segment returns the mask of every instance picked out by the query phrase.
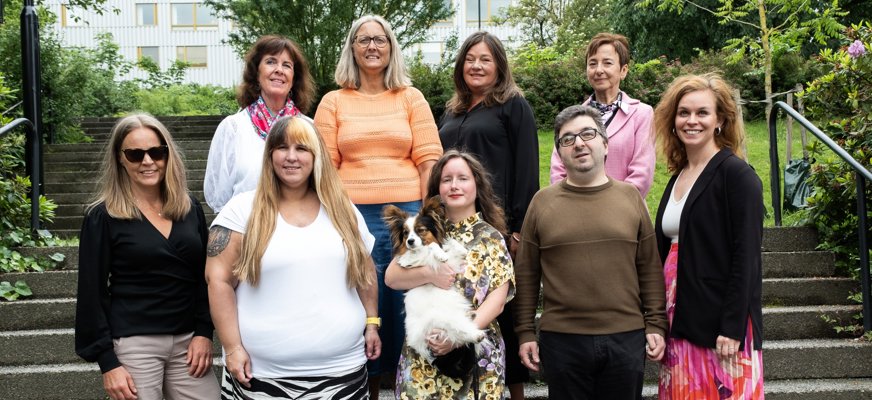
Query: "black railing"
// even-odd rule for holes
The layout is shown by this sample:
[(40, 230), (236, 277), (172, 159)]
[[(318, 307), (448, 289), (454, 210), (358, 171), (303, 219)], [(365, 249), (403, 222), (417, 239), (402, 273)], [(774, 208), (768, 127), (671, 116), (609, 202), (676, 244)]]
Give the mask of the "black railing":
[[(33, 148), (29, 149), (31, 154), (26, 154), (25, 159), (28, 166), (29, 175), (31, 186), (30, 190), (31, 212), (31, 235), (35, 235), (40, 228), (40, 204), (41, 184), (40, 179), (41, 173), (40, 168), (42, 164), (40, 158), (40, 153), (37, 147), (35, 152)], [(29, 120), (25, 118), (19, 118), (14, 120), (10, 123), (0, 128), (0, 137), (23, 124), (27, 130), (27, 137), (38, 142), (39, 138), (32, 138), (37, 135), (36, 134), (33, 123)]]
[(872, 182), (872, 173), (849, 154), (829, 137), (786, 103), (779, 101), (774, 104), (773, 111), (769, 118), (770, 160), (770, 171), (772, 202), (776, 227), (781, 225), (781, 205), (780, 172), (777, 144), (776, 125), (779, 107), (781, 109), (810, 132), (820, 141), (828, 147), (855, 170), (857, 205), (859, 249), (861, 285), (863, 308), (864, 331), (872, 333), (872, 299), (870, 299), (870, 272), (867, 236), (868, 229), (867, 222), (867, 200), (865, 194), (866, 179)]

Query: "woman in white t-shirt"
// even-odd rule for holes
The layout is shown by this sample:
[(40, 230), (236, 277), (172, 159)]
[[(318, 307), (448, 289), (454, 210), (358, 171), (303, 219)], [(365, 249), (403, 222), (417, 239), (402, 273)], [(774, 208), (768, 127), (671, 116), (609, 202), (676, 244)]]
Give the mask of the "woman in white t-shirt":
[(206, 272), (212, 316), (224, 349), (225, 372), (222, 381), (222, 398), (360, 399), (368, 397), (366, 361), (380, 356), (381, 346), (378, 334), (377, 297), (374, 266), (370, 254), (374, 241), (360, 214), (348, 199), (319, 135), (311, 123), (298, 117), (278, 119), (267, 138), (262, 165), (263, 172), (255, 191), (243, 193), (230, 200), (212, 224), (209, 237)]

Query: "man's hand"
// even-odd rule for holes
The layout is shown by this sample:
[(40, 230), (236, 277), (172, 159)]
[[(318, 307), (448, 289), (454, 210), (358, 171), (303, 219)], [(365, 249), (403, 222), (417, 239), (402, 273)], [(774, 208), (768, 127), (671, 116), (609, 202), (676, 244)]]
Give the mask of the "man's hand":
[(532, 341), (521, 344), (519, 350), (519, 356), (523, 365), (532, 371), (537, 372), (539, 371), (540, 358), (539, 355), (539, 347), (537, 342)]
[(649, 360), (655, 361), (659, 361), (663, 358), (665, 351), (666, 344), (665, 343), (665, 339), (659, 334), (647, 334), (646, 337), (647, 342), (646, 347), (646, 353)]

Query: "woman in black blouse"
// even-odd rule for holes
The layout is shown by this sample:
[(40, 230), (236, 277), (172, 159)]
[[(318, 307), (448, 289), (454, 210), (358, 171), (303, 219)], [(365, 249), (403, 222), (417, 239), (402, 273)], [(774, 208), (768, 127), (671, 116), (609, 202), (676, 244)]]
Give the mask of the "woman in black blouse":
[(183, 162), (169, 132), (159, 121), (149, 115), (137, 114), (120, 119), (112, 129), (103, 161), (101, 183), (94, 201), (88, 206), (80, 235), (78, 290), (75, 345), (77, 354), (88, 361), (98, 363), (103, 374), (104, 387), (111, 399), (196, 399), (219, 398), (217, 381), (211, 372), (213, 327), (209, 313), (204, 275), (207, 226), (203, 211), (198, 201), (188, 194)]
[[(501, 42), (497, 37), (487, 32), (476, 32), (467, 38), (459, 51), (454, 68), (455, 93), (447, 104), (446, 111), (439, 123), (439, 133), (444, 150), (457, 149), (473, 153), (482, 163), (492, 177), (493, 188), (502, 203), (506, 215), (509, 232), (505, 232), (510, 252), (513, 257), (520, 241), (520, 232), (526, 211), (533, 196), (538, 190), (538, 148), (537, 131), (532, 109), (513, 80), (505, 51)], [(517, 353), (518, 348), (517, 337), (514, 333), (510, 302), (498, 318), (506, 345), (507, 362), (506, 381), (513, 400), (523, 399), (523, 383), (529, 379), (529, 373), (521, 363)]]

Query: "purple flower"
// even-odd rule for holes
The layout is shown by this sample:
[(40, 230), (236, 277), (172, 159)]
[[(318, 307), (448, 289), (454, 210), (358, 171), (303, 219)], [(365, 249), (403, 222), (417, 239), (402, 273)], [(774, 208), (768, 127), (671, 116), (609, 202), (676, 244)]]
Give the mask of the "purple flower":
[(859, 40), (856, 40), (848, 47), (847, 51), (850, 56), (856, 59), (865, 54), (866, 50), (863, 42)]

